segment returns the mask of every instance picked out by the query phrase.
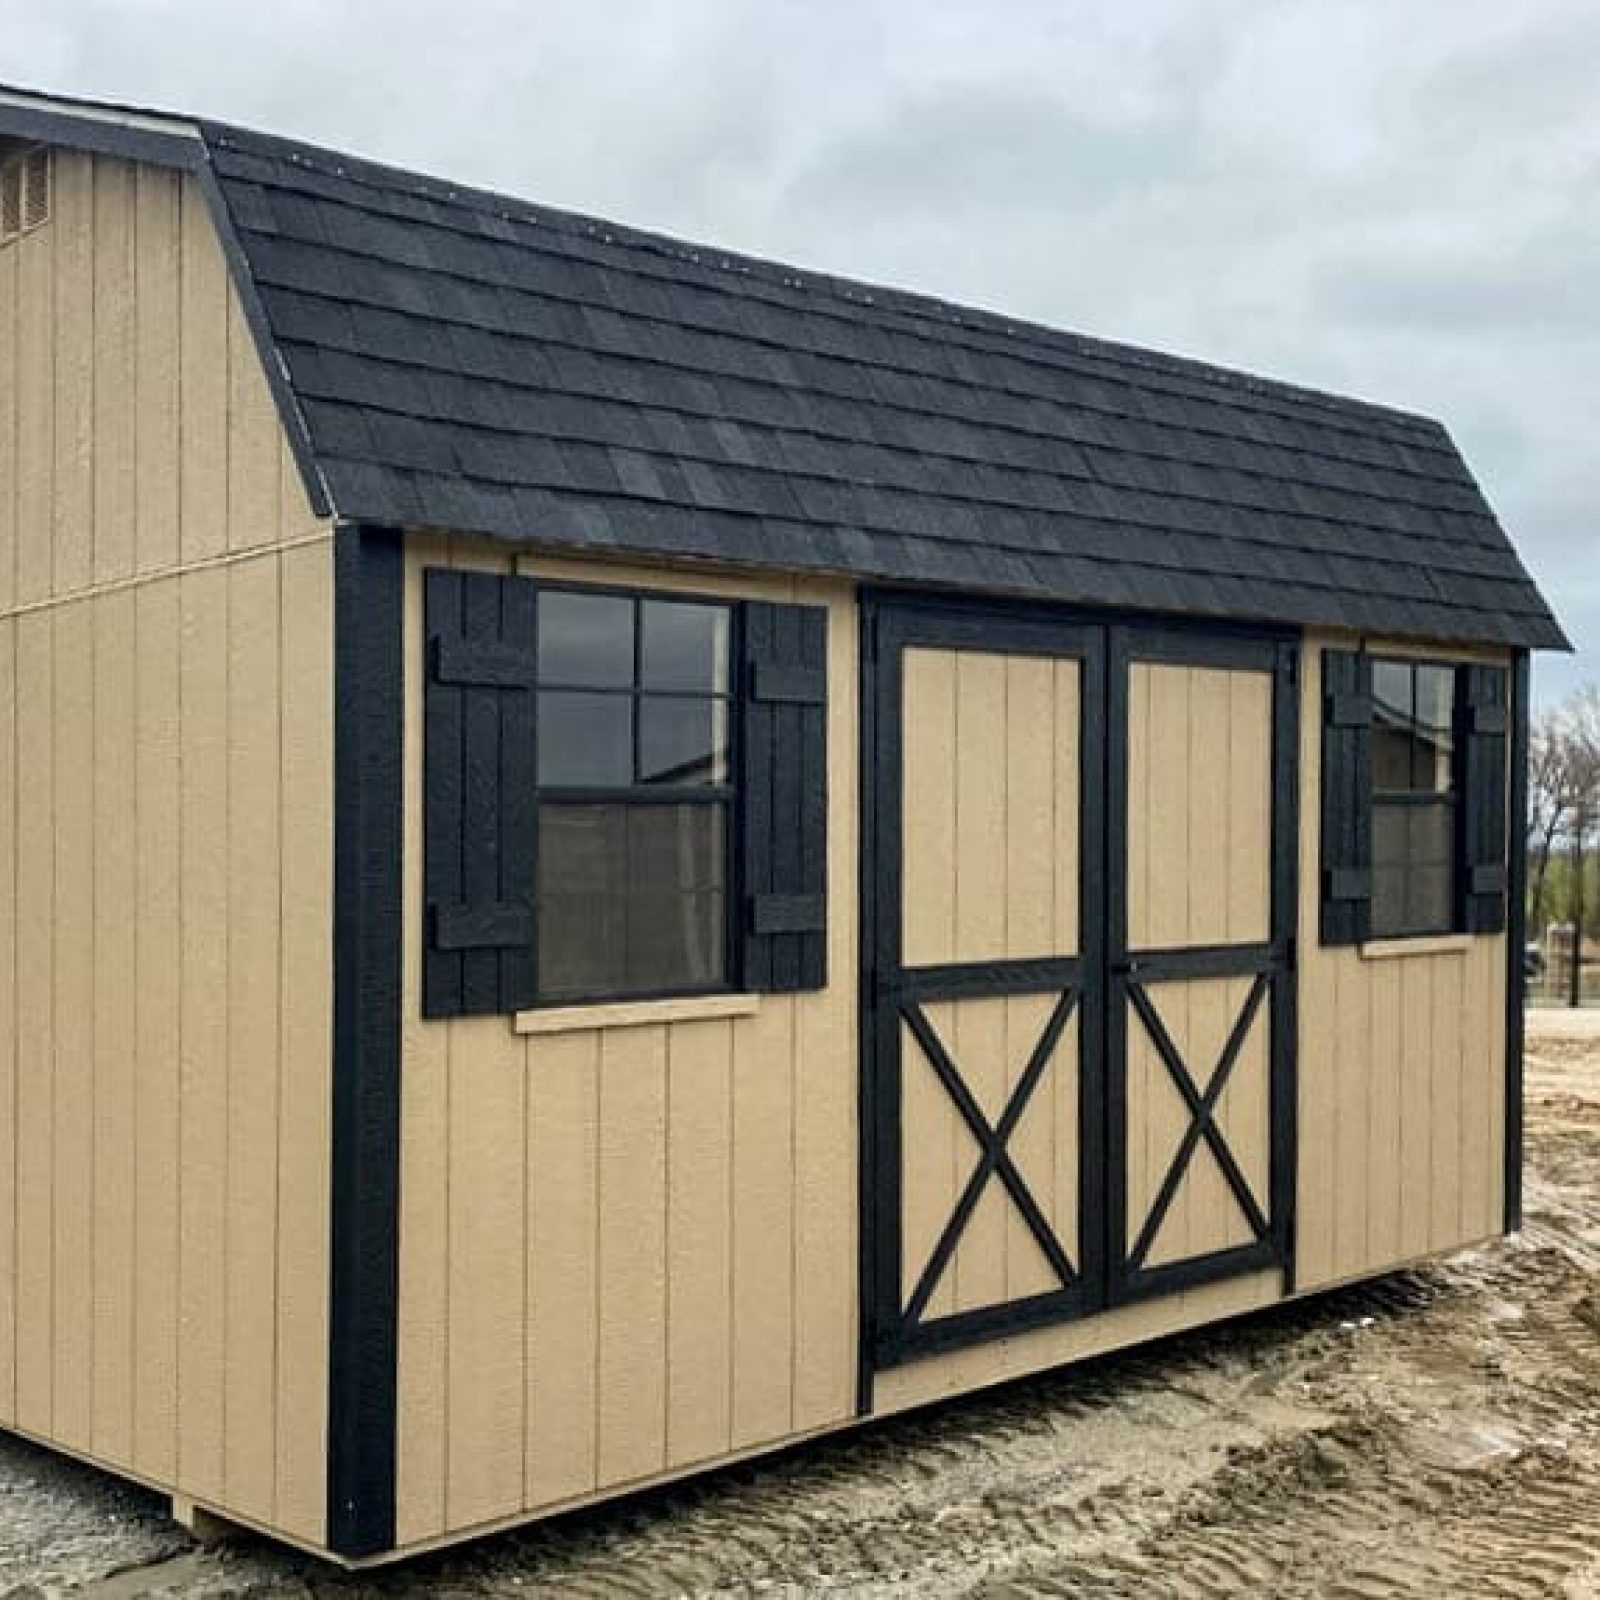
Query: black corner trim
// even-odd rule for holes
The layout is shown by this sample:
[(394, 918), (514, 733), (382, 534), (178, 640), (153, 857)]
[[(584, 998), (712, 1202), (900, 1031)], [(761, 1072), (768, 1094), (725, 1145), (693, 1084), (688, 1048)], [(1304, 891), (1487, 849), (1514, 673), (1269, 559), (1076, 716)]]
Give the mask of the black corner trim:
[(1513, 659), (1511, 689), (1507, 910), (1507, 1003), (1505, 1054), (1504, 1230), (1508, 1233), (1519, 1231), (1523, 1220), (1523, 1103), (1525, 1002), (1526, 832), (1530, 724), (1529, 655), (1520, 650)]
[(391, 530), (347, 524), (335, 536), (333, 1031), (329, 1421), (327, 1544), (334, 1553), (352, 1560), (388, 1552), (395, 1540), (399, 1149), (401, 1036), (401, 886), (403, 705), (403, 568), (401, 535)]

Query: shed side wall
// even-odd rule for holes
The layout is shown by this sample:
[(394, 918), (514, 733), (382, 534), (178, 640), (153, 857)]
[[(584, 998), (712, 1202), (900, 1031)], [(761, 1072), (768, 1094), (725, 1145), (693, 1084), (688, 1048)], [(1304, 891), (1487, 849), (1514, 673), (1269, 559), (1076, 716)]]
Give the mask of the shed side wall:
[(306, 502), (198, 185), (170, 171), (56, 150), (52, 222), (0, 252), (0, 1060), (0, 1423), (309, 1542), (321, 1542), (325, 1519), (331, 916), (331, 543)]
[(816, 993), (762, 995), (755, 1015), (521, 1037), (502, 1016), (423, 1022), (420, 1007), (423, 566), (454, 564), (511, 572), (513, 558), (483, 545), (414, 537), (408, 552), (398, 1531), (402, 1547), (678, 1471), (846, 1420), (853, 1412), (856, 1365), (857, 608), (848, 584), (523, 558), (517, 570), (574, 580), (826, 604), (830, 610), (829, 987)]
[[(1374, 955), (1388, 947), (1324, 947), (1318, 933), (1321, 653), (1324, 648), (1355, 648), (1353, 636), (1311, 635), (1306, 642), (1302, 680), (1301, 772), (1303, 785), (1299, 949), (1299, 1166), (1296, 1255), (1298, 1288), (1311, 1289), (1385, 1270), (1419, 1257), (1499, 1235), (1504, 1225), (1506, 934), (1414, 941), (1413, 953)], [(1403, 643), (1366, 639), (1365, 647), (1382, 654), (1510, 663), (1506, 654), (1454, 649), (1427, 652)]]

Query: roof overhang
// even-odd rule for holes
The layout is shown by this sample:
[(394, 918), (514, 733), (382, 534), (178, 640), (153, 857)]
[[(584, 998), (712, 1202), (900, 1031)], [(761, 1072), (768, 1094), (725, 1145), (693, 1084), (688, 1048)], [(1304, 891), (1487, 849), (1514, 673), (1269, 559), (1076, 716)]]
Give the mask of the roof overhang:
[(205, 148), (198, 123), (126, 107), (102, 105), (71, 98), (38, 94), (0, 86), (0, 135), (186, 170), (197, 168), (204, 160)]

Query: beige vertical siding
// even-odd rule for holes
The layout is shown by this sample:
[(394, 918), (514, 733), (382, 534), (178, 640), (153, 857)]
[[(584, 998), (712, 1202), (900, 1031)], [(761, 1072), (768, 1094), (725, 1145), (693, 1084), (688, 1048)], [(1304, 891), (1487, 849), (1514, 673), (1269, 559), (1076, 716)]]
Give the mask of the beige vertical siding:
[(331, 924), (331, 567), (328, 534), (311, 516), (198, 189), (171, 173), (58, 151), (52, 223), (0, 251), (0, 1422), (306, 1541), (323, 1537)]
[[(1272, 675), (1266, 671), (1135, 663), (1129, 681), (1128, 938), (1132, 949), (1256, 943), (1270, 938)], [(1191, 1117), (1141, 1017), (1127, 1018), (1128, 1248), (1138, 1239)], [(1197, 1146), (1147, 1259), (1154, 1266), (1252, 1241), (1253, 1234), (1208, 1144)], [(1202, 1092), (1253, 984), (1247, 978), (1150, 983), (1147, 996)], [(1263, 1004), (1256, 1015), (1218, 1107), (1218, 1123), (1263, 1212), (1267, 1209), (1269, 1157), (1269, 1009)]]
[[(1080, 682), (1078, 662), (984, 651), (914, 648), (905, 653), (903, 669), (903, 952), (907, 966), (1071, 955), (1078, 951)], [(903, 1187), (903, 1297), (909, 1299), (971, 1175), (979, 1153), (968, 1127), (909, 1028), (902, 1027)], [(989, 1183), (927, 1305), (930, 1318), (981, 1308), (1058, 1287), (1057, 1276), (1001, 1184)], [(1052, 994), (932, 1002), (923, 1009), (991, 1125), (997, 1123), (1057, 1001)], [(1077, 1251), (1078, 1027), (1068, 1027), (1013, 1136), (1010, 1153), (1070, 1257)]]
[[(1302, 790), (1299, 1029), (1298, 1284), (1305, 1290), (1367, 1274), (1502, 1232), (1504, 1188), (1506, 944), (1504, 935), (1326, 948), (1318, 940), (1318, 795), (1320, 791), (1320, 654), (1324, 647), (1354, 648), (1355, 640), (1315, 637), (1308, 641), (1302, 679), (1301, 776)], [(1446, 659), (1501, 659), (1472, 651), (1426, 651), (1368, 639), (1368, 649)]]
[(753, 1014), (520, 1037), (506, 1018), (420, 1020), (422, 566), (455, 563), (509, 571), (511, 561), (479, 546), (414, 539), (407, 570), (407, 788), (398, 1534), (407, 1546), (673, 1472), (846, 1420), (853, 1408), (856, 1348), (856, 611), (846, 585), (542, 562), (521, 568), (574, 579), (805, 601), (830, 606), (829, 988), (811, 994), (762, 996)]

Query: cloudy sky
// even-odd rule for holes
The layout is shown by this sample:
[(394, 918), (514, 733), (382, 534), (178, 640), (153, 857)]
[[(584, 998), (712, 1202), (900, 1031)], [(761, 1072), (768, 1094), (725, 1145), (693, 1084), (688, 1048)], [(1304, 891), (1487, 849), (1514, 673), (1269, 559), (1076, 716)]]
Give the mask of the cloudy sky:
[(1584, 0), (966, 0), (449, 0), (0, 0), (0, 80), (212, 114), (564, 206), (1419, 409), (1446, 421), (1580, 649), (1575, 659), (1544, 658), (1535, 679), (1541, 702), (1600, 672), (1600, 5)]

